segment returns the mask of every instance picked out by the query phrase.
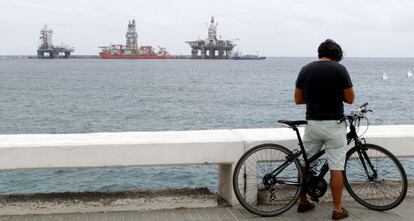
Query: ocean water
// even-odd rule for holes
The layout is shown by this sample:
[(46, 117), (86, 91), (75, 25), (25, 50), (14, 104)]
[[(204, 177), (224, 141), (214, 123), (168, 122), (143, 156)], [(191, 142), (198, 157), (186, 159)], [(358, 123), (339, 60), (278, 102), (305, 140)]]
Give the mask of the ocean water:
[[(230, 128), (266, 128), (277, 127), (277, 119), (303, 119), (305, 110), (304, 106), (296, 106), (293, 101), (294, 84), (300, 68), (315, 58), (270, 58), (262, 61), (188, 60), (109, 60), (87, 59), (49, 60), (0, 59), (0, 134), (38, 133), (86, 133), (90, 132), (187, 130)], [(108, 191), (141, 188), (148, 189), (191, 187), (207, 187), (215, 191), (217, 184), (217, 167), (213, 165), (196, 165), (192, 166), (107, 168), (93, 169), (52, 169), (8, 171), (0, 171), (0, 193), (18, 193), (80, 191)], [(346, 58), (342, 63), (347, 67), (353, 81), (356, 95), (355, 105), (345, 107), (347, 111), (366, 101), (370, 103), (369, 107), (375, 111), (368, 118), (371, 125), (400, 124), (414, 124), (414, 119), (411, 115), (414, 108), (414, 78), (407, 78), (407, 72), (414, 69), (414, 59), (404, 58)], [(410, 177), (414, 177), (414, 159), (402, 159)], [(383, 73), (387, 73), (389, 80), (382, 80)]]

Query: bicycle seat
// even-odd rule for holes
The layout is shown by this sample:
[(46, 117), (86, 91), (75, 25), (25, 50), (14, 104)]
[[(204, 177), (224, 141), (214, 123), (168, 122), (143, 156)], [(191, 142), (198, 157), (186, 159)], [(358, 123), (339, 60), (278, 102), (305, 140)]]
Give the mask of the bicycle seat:
[(288, 125), (290, 127), (295, 127), (299, 125), (307, 124), (307, 121), (303, 120), (294, 121), (282, 120), (277, 121), (282, 124)]

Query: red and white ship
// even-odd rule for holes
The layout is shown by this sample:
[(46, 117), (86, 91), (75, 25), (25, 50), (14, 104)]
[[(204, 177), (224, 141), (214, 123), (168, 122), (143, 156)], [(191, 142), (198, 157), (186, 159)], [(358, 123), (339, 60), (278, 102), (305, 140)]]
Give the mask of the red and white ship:
[(113, 45), (100, 47), (101, 51), (99, 54), (101, 59), (175, 59), (176, 57), (171, 55), (167, 52), (165, 48), (158, 46), (159, 50), (158, 53), (154, 51), (152, 46), (142, 46), (138, 47), (137, 41), (138, 35), (136, 29), (135, 20), (132, 20), (132, 22), (130, 21), (128, 25), (128, 30), (126, 34), (126, 45)]

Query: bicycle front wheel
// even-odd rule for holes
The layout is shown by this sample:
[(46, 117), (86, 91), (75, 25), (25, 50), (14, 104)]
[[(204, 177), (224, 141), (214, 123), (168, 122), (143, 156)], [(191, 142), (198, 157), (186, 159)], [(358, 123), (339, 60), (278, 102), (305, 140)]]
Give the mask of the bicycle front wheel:
[(362, 144), (361, 146), (357, 146), (350, 149), (347, 154), (344, 173), (345, 187), (353, 198), (362, 205), (370, 209), (381, 211), (392, 209), (399, 205), (405, 198), (407, 190), (407, 179), (405, 171), (400, 162), (392, 153), (382, 147), (371, 144)]
[(302, 187), (302, 172), (300, 163), (297, 159), (293, 159), (293, 153), (288, 149), (282, 146), (275, 144), (264, 144), (255, 147), (246, 152), (239, 160), (235, 167), (233, 175), (233, 187), (237, 199), (243, 207), (252, 213), (262, 216), (276, 216), (286, 211), (293, 206), (299, 197)]

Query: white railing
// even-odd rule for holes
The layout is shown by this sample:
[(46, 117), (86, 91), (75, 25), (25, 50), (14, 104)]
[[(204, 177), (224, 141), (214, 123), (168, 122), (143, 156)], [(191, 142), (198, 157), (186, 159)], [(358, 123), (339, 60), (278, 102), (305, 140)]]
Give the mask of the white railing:
[[(0, 170), (40, 168), (94, 167), (108, 167), (191, 164), (218, 164), (219, 171), (218, 193), (229, 202), (234, 202), (231, 180), (234, 165), (242, 154), (248, 149), (258, 144), (272, 142), (280, 144), (292, 149), (298, 147), (295, 133), (290, 128), (273, 128), (271, 129), (242, 129), (220, 130), (188, 131), (144, 132), (93, 133), (87, 134), (34, 134), (0, 135)], [(394, 125), (392, 126), (371, 126), (364, 136), (368, 142), (378, 144), (385, 147), (398, 156), (414, 156), (414, 125)]]

